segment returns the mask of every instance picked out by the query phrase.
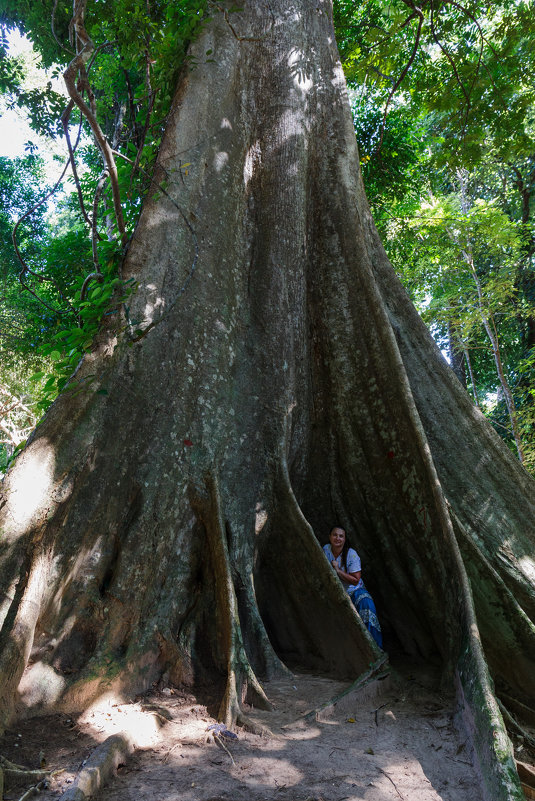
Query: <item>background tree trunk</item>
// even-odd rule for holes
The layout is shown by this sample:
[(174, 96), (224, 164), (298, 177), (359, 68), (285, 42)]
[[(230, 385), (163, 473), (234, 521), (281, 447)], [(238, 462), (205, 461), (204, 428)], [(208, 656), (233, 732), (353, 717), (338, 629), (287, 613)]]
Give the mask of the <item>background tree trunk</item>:
[(390, 268), (373, 224), (358, 171), (358, 154), (328, 3), (246, 2), (242, 13), (217, 13), (193, 48), (191, 67), (181, 78), (160, 154), (157, 178), (167, 189), (148, 199), (123, 265), (123, 275), (139, 285), (118, 322), (105, 330), (8, 474), (2, 511), (1, 571), (3, 595), (0, 668), (3, 721), (16, 709), (79, 708), (106, 688), (126, 693), (146, 687), (166, 670), (173, 681), (191, 683), (221, 677), (221, 719), (244, 720), (244, 703), (269, 704), (259, 681), (299, 665), (353, 679), (382, 659), (320, 549), (334, 523), (345, 526), (363, 558), (365, 578), (392, 632), (409, 652), (442, 658), (446, 678), (456, 684), (482, 770), (484, 795), (497, 800), (522, 797), (487, 664), (499, 688), (535, 706), (534, 640), (533, 485), (456, 381)]
[(448, 356), (451, 367), (464, 389), (467, 389), (466, 362), (466, 358), (467, 350), (462, 340), (451, 321), (448, 321), (447, 327), (448, 349)]

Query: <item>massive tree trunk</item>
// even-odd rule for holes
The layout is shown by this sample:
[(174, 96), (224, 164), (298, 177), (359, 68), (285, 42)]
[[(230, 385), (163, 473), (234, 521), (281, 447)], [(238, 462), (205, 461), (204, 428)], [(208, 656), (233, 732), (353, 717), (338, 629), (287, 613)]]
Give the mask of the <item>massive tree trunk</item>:
[(2, 620), (0, 665), (2, 717), (47, 707), (79, 708), (107, 689), (125, 693), (144, 688), (166, 671), (175, 683), (221, 679), (221, 717), (228, 722), (245, 718), (246, 703), (269, 704), (259, 681), (296, 666), (355, 678), (384, 659), (361, 623), (319, 548), (334, 523), (345, 526), (362, 555), (367, 583), (390, 630), (409, 652), (442, 658), (445, 679), (455, 683), (482, 772), (483, 795), (494, 800), (521, 797), (509, 743), (494, 692), (535, 707), (535, 628), (533, 483), (471, 403), (437, 350), (389, 265), (370, 216), (358, 169), (358, 155), (328, 2), (246, 1), (241, 13), (217, 13), (194, 46), (190, 68), (182, 75), (162, 146), (156, 180), (167, 187), (147, 201), (121, 270), (139, 286), (114, 324), (110, 322), (5, 479), (1, 542)]

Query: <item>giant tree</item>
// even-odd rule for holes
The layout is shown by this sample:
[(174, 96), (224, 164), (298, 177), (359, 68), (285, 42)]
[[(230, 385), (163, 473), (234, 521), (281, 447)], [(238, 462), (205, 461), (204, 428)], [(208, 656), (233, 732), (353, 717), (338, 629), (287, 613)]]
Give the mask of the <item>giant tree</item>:
[(166, 671), (174, 682), (221, 681), (221, 719), (244, 721), (247, 703), (270, 705), (260, 680), (299, 666), (353, 678), (384, 662), (322, 555), (319, 542), (334, 521), (357, 533), (371, 585), (390, 627), (407, 651), (442, 660), (445, 679), (455, 684), (482, 773), (484, 796), (498, 800), (522, 797), (496, 694), (516, 707), (535, 705), (534, 642), (533, 483), (473, 405), (441, 356), (390, 267), (372, 221), (359, 174), (357, 146), (334, 35), (330, 2), (246, 1), (238, 13), (215, 7), (180, 77), (159, 154), (153, 187), (121, 266), (123, 280), (135, 279), (137, 290), (107, 318), (92, 348), (31, 438), (4, 482), (1, 552), (3, 594), (0, 668), (3, 722), (13, 713), (51, 707), (75, 710), (108, 688), (124, 693), (144, 688)]

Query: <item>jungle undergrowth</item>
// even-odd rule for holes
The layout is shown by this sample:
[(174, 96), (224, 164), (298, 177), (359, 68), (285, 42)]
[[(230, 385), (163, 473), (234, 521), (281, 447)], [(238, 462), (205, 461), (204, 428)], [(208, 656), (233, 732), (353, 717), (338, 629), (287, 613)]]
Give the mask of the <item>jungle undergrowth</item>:
[[(58, 394), (67, 388), (72, 392), (90, 391), (91, 380), (79, 386), (72, 376), (83, 355), (89, 352), (102, 325), (121, 316), (121, 308), (137, 287), (133, 281), (124, 282), (120, 276), (121, 263), (147, 193), (166, 190), (164, 185), (155, 184), (152, 176), (180, 70), (196, 68), (196, 62), (187, 56), (189, 44), (198, 35), (211, 13), (210, 0), (187, 0), (178, 4), (152, 4), (147, 0), (121, 0), (98, 9), (84, 0), (76, 0), (70, 21), (56, 4), (51, 12), (24, 2), (6, 10), (4, 24), (27, 31), (47, 68), (52, 66), (56, 75), (64, 68), (71, 101), (59, 119), (39, 122), (49, 135), (65, 137), (69, 157), (60, 178), (52, 190), (45, 190), (14, 226), (13, 241), (19, 265), (18, 280), (25, 296), (30, 296), (47, 311), (48, 321), (39, 320), (41, 339), (34, 351), (41, 366), (30, 377), (30, 393), (38, 419), (49, 408)], [(67, 237), (62, 245), (52, 224), (48, 234), (57, 244), (50, 255), (44, 248), (40, 258), (29, 252), (20, 224), (31, 225), (32, 216), (58, 189), (69, 165), (74, 189), (66, 202), (71, 217), (76, 204), (77, 214), (88, 235), (84, 254), (70, 252)], [(72, 279), (58, 279), (58, 238), (60, 261), (70, 264)], [(73, 277), (81, 262), (92, 265), (90, 273), (77, 278)], [(25, 445), (25, 439), (13, 450), (8, 465)], [(116, 333), (123, 334), (128, 326), (118, 323)], [(77, 127), (76, 140), (71, 142), (73, 124)]]

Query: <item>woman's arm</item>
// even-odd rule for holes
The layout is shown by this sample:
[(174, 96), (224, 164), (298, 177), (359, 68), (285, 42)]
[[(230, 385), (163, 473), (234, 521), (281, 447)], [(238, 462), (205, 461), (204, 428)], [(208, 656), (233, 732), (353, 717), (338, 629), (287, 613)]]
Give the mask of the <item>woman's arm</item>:
[(361, 578), (361, 571), (350, 573), (345, 572), (339, 567), (335, 561), (331, 561), (331, 564), (335, 570), (339, 578), (343, 581), (349, 584), (358, 584)]

